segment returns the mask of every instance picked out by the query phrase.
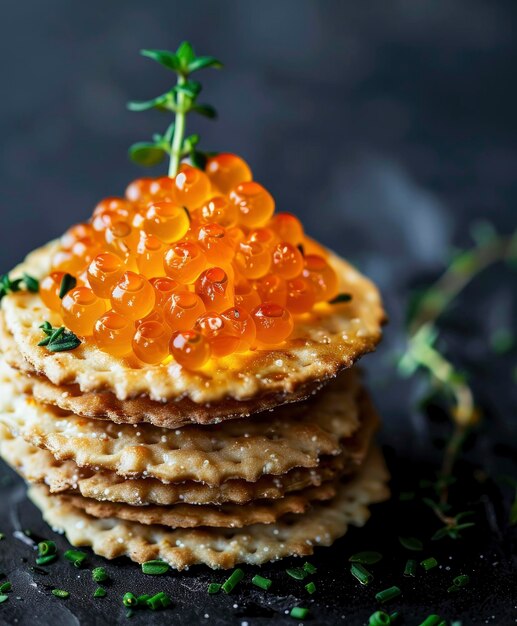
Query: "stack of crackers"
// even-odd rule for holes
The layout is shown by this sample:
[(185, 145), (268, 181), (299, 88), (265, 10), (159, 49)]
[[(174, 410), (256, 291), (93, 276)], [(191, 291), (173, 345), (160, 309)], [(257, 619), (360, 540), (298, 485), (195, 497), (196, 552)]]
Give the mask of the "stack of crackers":
[[(376, 347), (385, 315), (377, 288), (345, 261), (329, 253), (329, 261), (340, 277), (341, 289), (352, 295), (351, 301), (321, 307), (297, 321), (294, 332), (281, 347), (232, 355), (194, 373), (173, 362), (135, 368), (86, 341), (74, 350), (52, 353), (39, 345), (43, 320), (59, 325), (59, 316), (45, 308), (38, 294), (22, 290), (3, 297), (0, 324), (0, 454), (30, 484), (29, 495), (51, 527), (64, 533), (74, 546), (91, 546), (96, 554), (109, 558), (125, 555), (137, 562), (160, 558), (179, 570), (197, 563), (224, 569), (239, 563), (259, 564), (285, 557), (311, 554), (316, 546), (327, 546), (346, 532), (349, 525), (362, 526), (369, 517), (369, 505), (388, 498), (387, 473), (382, 456), (372, 442), (379, 420), (356, 368), (351, 367), (360, 356)], [(32, 252), (25, 262), (11, 272), (11, 278), (28, 274), (38, 279), (48, 274), (56, 242)]]

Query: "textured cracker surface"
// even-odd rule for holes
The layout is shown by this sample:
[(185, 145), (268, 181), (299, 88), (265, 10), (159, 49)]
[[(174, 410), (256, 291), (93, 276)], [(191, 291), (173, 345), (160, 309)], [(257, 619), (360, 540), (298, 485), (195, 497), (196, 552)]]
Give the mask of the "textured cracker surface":
[(0, 422), (13, 434), (38, 447), (48, 450), (58, 460), (72, 460), (80, 467), (108, 470), (127, 477), (152, 477), (163, 481), (178, 482), (193, 480), (213, 485), (232, 479), (258, 480), (262, 475), (279, 475), (297, 467), (316, 468), (321, 456), (338, 455), (343, 451), (343, 442), (357, 431), (360, 423), (358, 398), (362, 392), (357, 373), (351, 370), (327, 390), (305, 404), (287, 405), (274, 412), (252, 418), (233, 420), (210, 426), (187, 426), (178, 430), (163, 429), (145, 424), (137, 426), (121, 425), (76, 416), (37, 402), (32, 396), (16, 392), (12, 382), (19, 374), (2, 363), (0, 370)]
[(222, 504), (228, 502), (242, 504), (259, 499), (278, 499), (289, 493), (324, 483), (355, 469), (355, 463), (345, 461), (345, 454), (321, 460), (317, 469), (294, 469), (281, 476), (264, 476), (255, 482), (234, 479), (215, 486), (193, 481), (165, 484), (153, 478), (127, 479), (112, 472), (99, 472), (86, 468), (80, 468), (72, 461), (58, 461), (47, 451), (36, 447), (20, 439), (16, 439), (0, 424), (0, 456), (29, 483), (45, 484), (51, 493), (62, 493), (66, 495), (80, 495), (100, 501), (127, 503), (135, 506), (152, 505), (167, 506), (180, 503), (196, 504)]
[[(278, 349), (260, 350), (213, 360), (201, 372), (189, 372), (173, 361), (166, 365), (135, 368), (125, 361), (103, 353), (89, 340), (74, 351), (53, 354), (37, 346), (42, 336), (39, 326), (45, 318), (56, 324), (61, 320), (43, 305), (38, 295), (25, 292), (10, 294), (1, 301), (6, 326), (23, 358), (36, 372), (45, 376), (55, 385), (77, 384), (82, 392), (110, 391), (120, 400), (145, 396), (159, 402), (187, 398), (199, 405), (212, 404), (212, 418), (224, 413), (224, 403), (233, 400), (245, 403), (240, 413), (249, 413), (246, 403), (251, 400), (251, 407), (261, 398), (260, 409), (304, 396), (315, 382), (319, 383), (336, 375), (341, 369), (349, 367), (363, 354), (374, 349), (381, 337), (381, 328), (385, 315), (377, 288), (348, 263), (331, 253), (329, 259), (341, 278), (341, 290), (352, 294), (353, 302), (334, 305), (319, 304), (313, 313), (298, 318), (292, 337)], [(30, 254), (25, 261), (11, 272), (12, 277), (27, 272), (39, 278), (49, 272), (49, 260), (56, 243), (52, 242)]]
[(172, 528), (191, 528), (202, 527), (239, 528), (255, 524), (270, 524), (287, 514), (302, 514), (309, 510), (312, 502), (329, 500), (336, 495), (336, 483), (325, 483), (319, 487), (311, 487), (299, 492), (287, 495), (283, 498), (270, 501), (259, 500), (246, 505), (228, 504), (217, 506), (205, 505), (180, 504), (169, 506), (149, 506), (141, 507), (118, 503), (103, 502), (78, 496), (60, 496), (73, 506), (96, 518), (116, 518), (148, 525), (160, 525)]
[(340, 486), (336, 497), (328, 502), (317, 504), (304, 515), (288, 515), (272, 525), (258, 524), (239, 529), (202, 528), (167, 530), (159, 526), (146, 526), (136, 522), (122, 521), (115, 518), (98, 519), (73, 506), (67, 499), (57, 495), (49, 495), (44, 487), (30, 487), (29, 497), (40, 508), (47, 523), (56, 530), (63, 532), (74, 546), (91, 546), (96, 554), (110, 559), (125, 555), (138, 563), (157, 558), (165, 559), (173, 568), (180, 570), (195, 564), (205, 564), (212, 568), (232, 568), (238, 563), (259, 564), (294, 555), (301, 556), (312, 554), (316, 545), (327, 546), (346, 533), (349, 525), (363, 526), (369, 518), (369, 505), (389, 498), (387, 483), (389, 476), (380, 452), (374, 449), (354, 479)]

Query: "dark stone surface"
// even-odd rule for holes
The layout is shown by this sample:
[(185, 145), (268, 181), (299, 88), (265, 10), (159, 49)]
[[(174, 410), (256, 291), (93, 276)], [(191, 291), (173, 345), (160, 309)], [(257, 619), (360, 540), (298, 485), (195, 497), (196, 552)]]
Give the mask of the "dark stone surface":
[[(251, 163), (256, 177), (272, 191), (280, 209), (298, 212), (309, 232), (353, 260), (382, 286), (391, 320), (381, 351), (363, 361), (385, 425), (381, 435), (394, 477), (394, 490), (408, 490), (420, 476), (431, 477), (440, 462), (440, 447), (450, 428), (438, 409), (426, 416), (412, 406), (423, 390), (423, 380), (399, 381), (393, 369), (394, 356), (404, 347), (402, 321), (411, 287), (437, 277), (453, 246), (469, 244), (468, 226), (477, 219), (489, 219), (503, 233), (516, 227), (517, 95), (514, 78), (517, 50), (512, 30), (517, 14), (515, 2), (471, 0), (364, 2), (284, 0), (280, 3), (132, 0), (121, 3), (24, 0), (4, 6), (0, 23), (0, 67), (4, 87), (0, 105), (0, 197), (2, 221), (1, 269), (5, 271), (33, 247), (61, 233), (69, 223), (85, 218), (100, 197), (119, 193), (140, 170), (125, 161), (126, 147), (166, 125), (161, 115), (127, 113), (126, 100), (153, 96), (167, 87), (168, 74), (136, 54), (140, 47), (172, 48), (188, 37), (201, 53), (215, 53), (227, 63), (224, 72), (203, 75), (205, 98), (220, 110), (219, 123), (195, 121), (205, 148), (237, 151)], [(515, 327), (515, 274), (503, 266), (490, 270), (466, 290), (465, 295), (443, 321), (443, 347), (458, 365), (468, 370), (486, 417), (469, 443), (452, 501), (457, 510), (475, 508), (477, 525), (461, 542), (427, 542), (423, 556), (435, 555), (442, 567), (409, 581), (400, 576), (408, 554), (398, 545), (397, 534), (411, 534), (427, 539), (437, 527), (425, 505), (393, 502), (375, 507), (373, 519), (363, 531), (353, 531), (333, 548), (316, 554), (318, 592), (312, 597), (283, 573), (289, 562), (261, 568), (275, 585), (267, 595), (245, 582), (233, 596), (207, 596), (206, 584), (226, 577), (200, 568), (154, 580), (141, 574), (138, 568), (123, 559), (107, 566), (114, 580), (105, 599), (93, 600), (91, 575), (61, 562), (46, 568), (47, 574), (30, 573), (34, 550), (11, 535), (25, 527), (45, 537), (53, 536), (25, 497), (20, 481), (1, 485), (0, 528), (7, 538), (0, 542), (0, 568), (14, 584), (8, 601), (0, 605), (0, 624), (108, 624), (126, 621), (120, 598), (124, 591), (169, 590), (175, 606), (164, 613), (135, 614), (130, 623), (213, 624), (291, 624), (284, 611), (297, 603), (311, 608), (310, 624), (364, 624), (375, 609), (374, 592), (398, 583), (404, 594), (389, 605), (411, 626), (432, 612), (470, 624), (511, 624), (516, 620), (515, 573), (508, 519), (512, 490), (501, 486), (500, 475), (515, 474), (516, 442), (515, 351), (503, 356), (492, 353), (489, 339), (495, 329)], [(378, 549), (386, 556), (372, 568), (376, 580), (371, 588), (361, 588), (348, 573), (347, 556), (360, 549)], [(461, 572), (471, 575), (471, 584), (457, 595), (446, 594), (450, 579)], [(60, 601), (49, 594), (54, 586), (70, 590), (71, 598)], [(91, 557), (88, 565), (100, 565), (103, 560)]]

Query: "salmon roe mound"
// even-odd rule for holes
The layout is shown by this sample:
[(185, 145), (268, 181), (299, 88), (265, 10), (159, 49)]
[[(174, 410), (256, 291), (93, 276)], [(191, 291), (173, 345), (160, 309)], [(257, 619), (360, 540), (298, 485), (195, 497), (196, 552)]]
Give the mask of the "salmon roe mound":
[[(254, 180), (248, 164), (236, 154), (222, 153), (208, 159), (204, 171), (183, 163), (176, 177), (140, 178), (129, 184), (123, 197), (109, 197), (98, 203), (89, 222), (73, 225), (62, 237), (52, 260), (51, 272), (40, 283), (41, 300), (50, 310), (61, 315), (64, 325), (79, 336), (95, 343), (98, 348), (116, 357), (136, 359), (144, 365), (156, 365), (173, 360), (186, 369), (199, 370), (210, 361), (255, 349), (267, 349), (283, 343), (292, 333), (298, 317), (310, 314), (313, 308), (334, 298), (338, 291), (338, 277), (328, 261), (326, 252), (309, 241), (298, 218), (290, 213), (275, 213), (275, 200), (262, 185)], [(61, 287), (67, 273), (76, 279), (76, 286), (63, 296)]]

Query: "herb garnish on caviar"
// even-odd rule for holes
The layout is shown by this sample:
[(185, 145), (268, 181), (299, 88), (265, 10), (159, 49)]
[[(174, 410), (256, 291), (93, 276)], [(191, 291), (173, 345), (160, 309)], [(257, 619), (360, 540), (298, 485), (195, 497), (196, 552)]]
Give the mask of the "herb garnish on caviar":
[(60, 314), (65, 328), (41, 327), (47, 336), (41, 345), (52, 351), (72, 349), (82, 341), (91, 342), (107, 354), (141, 364), (156, 365), (174, 360), (188, 370), (200, 370), (209, 360), (257, 349), (273, 350), (292, 335), (298, 316), (308, 315), (319, 305), (347, 303), (351, 295), (339, 292), (339, 280), (325, 249), (305, 236), (301, 222), (291, 213), (275, 213), (275, 201), (269, 192), (255, 180), (247, 163), (235, 154), (200, 152), (198, 135), (185, 135), (187, 115), (192, 112), (215, 118), (214, 108), (197, 102), (201, 87), (190, 75), (204, 68), (221, 68), (221, 63), (212, 56), (197, 56), (189, 43), (183, 42), (176, 51), (145, 50), (141, 53), (176, 74), (176, 84), (162, 95), (144, 102), (133, 102), (128, 105), (132, 111), (163, 110), (176, 116), (163, 135), (155, 135), (152, 142), (132, 145), (130, 155), (136, 162), (150, 167), (169, 157), (168, 176), (136, 179), (127, 187), (125, 197), (106, 198), (97, 205), (89, 222), (74, 226), (66, 232), (52, 257), (50, 274), (41, 281), (40, 293), (45, 306)]

